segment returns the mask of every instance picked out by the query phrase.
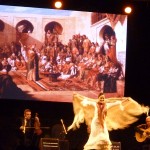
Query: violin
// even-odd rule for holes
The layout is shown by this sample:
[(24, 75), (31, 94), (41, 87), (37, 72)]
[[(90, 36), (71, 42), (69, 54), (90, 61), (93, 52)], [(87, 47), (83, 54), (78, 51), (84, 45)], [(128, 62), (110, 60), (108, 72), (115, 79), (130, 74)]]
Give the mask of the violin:
[(37, 135), (41, 135), (42, 133), (42, 131), (40, 127), (40, 122), (38, 117), (38, 113), (35, 114), (35, 119), (34, 124), (35, 132)]

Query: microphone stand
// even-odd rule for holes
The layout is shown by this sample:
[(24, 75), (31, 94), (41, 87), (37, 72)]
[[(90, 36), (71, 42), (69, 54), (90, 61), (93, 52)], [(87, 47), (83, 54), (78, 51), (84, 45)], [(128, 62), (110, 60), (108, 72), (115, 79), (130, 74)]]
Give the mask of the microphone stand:
[(65, 135), (67, 135), (67, 131), (63, 121), (63, 119), (59, 120), (61, 121), (62, 125)]

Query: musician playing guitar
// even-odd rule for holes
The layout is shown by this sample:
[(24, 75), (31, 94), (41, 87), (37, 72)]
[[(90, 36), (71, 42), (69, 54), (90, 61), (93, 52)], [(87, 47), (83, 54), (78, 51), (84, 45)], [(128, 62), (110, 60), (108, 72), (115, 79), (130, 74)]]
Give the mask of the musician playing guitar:
[(19, 140), (18, 144), (19, 143), (17, 147), (17, 150), (38, 150), (40, 137), (42, 133), (42, 130), (40, 128), (40, 122), (38, 116), (38, 114), (36, 113), (34, 118), (31, 117), (31, 110), (29, 109), (25, 109), (24, 112), (24, 116), (19, 119), (18, 123), (17, 127), (18, 125), (19, 130), (18, 134), (19, 136)]
[(150, 116), (147, 116), (145, 121), (147, 122), (144, 124), (138, 125), (136, 128), (136, 130), (135, 137), (138, 142), (145, 142), (149, 141), (149, 145), (150, 143)]

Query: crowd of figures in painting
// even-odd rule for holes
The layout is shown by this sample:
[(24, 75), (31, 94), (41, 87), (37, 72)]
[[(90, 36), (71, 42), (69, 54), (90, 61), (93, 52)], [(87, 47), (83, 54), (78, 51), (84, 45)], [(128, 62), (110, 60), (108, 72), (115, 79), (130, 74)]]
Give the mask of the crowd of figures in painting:
[[(116, 92), (116, 81), (120, 79), (124, 79), (124, 74), (122, 68), (122, 64), (117, 60), (116, 55), (116, 38), (115, 33), (111, 36), (107, 34), (104, 35), (104, 41), (101, 45), (96, 42), (92, 42), (86, 35), (82, 35), (78, 34), (72, 36), (67, 45), (59, 41), (59, 36), (56, 34), (51, 34), (51, 30), (47, 30), (45, 41), (41, 48), (37, 48), (35, 42), (31, 45), (24, 45), (20, 39), (19, 42), (4, 43), (0, 47), (0, 62), (3, 66), (2, 71), (5, 72), (8, 65), (12, 66), (11, 67), (11, 71), (16, 71), (20, 70), (27, 71), (30, 67), (34, 68), (35, 64), (35, 56), (37, 56), (36, 60), (37, 60), (36, 68), (38, 67), (36, 74), (43, 74), (50, 73), (57, 74), (59, 79), (66, 79), (75, 78), (82, 81), (87, 84), (95, 90), (101, 90), (102, 86), (101, 85), (102, 81), (104, 82), (104, 86), (103, 93), (111, 93)], [(38, 80), (38, 78), (29, 78), (29, 80)]]

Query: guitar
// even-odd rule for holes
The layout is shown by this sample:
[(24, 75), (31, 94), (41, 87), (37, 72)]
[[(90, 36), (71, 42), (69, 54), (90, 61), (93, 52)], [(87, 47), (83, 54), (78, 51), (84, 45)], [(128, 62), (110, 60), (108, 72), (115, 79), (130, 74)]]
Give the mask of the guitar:
[(150, 128), (146, 129), (144, 129), (140, 128), (140, 131), (135, 132), (135, 137), (138, 142), (143, 142), (148, 138), (150, 138)]

